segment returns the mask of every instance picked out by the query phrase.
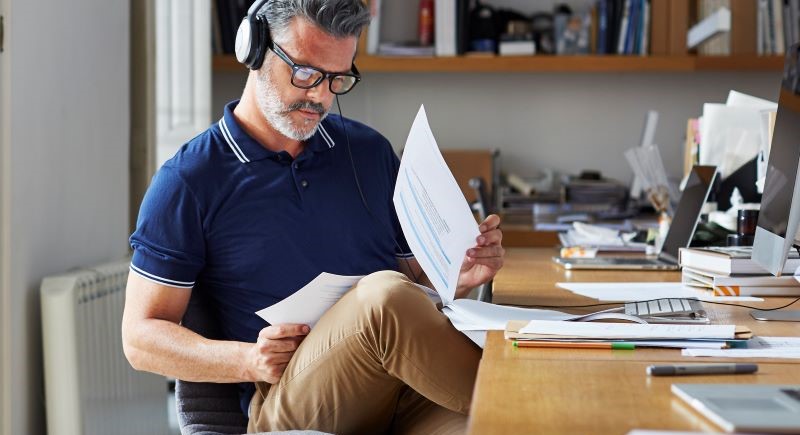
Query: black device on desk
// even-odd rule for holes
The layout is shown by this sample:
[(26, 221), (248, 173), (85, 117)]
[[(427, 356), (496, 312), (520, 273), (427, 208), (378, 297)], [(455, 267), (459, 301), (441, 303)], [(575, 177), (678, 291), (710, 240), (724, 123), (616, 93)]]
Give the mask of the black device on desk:
[(716, 166), (694, 166), (691, 171), (687, 182), (678, 204), (671, 224), (661, 250), (656, 257), (613, 257), (575, 258), (553, 257), (554, 261), (567, 269), (610, 269), (633, 270), (677, 270), (679, 266), (678, 254), (681, 247), (689, 247), (699, 219), (702, 207), (707, 199), (716, 178)]

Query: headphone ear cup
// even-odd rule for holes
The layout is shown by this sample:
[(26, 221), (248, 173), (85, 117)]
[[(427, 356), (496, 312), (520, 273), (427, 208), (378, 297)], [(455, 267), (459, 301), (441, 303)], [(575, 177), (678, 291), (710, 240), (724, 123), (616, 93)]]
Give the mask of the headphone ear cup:
[(255, 23), (256, 28), (251, 30), (251, 34), (255, 37), (251, 51), (252, 57), (249, 62), (248, 65), (251, 69), (256, 70), (260, 68), (266, 55), (266, 53), (272, 43), (268, 22), (264, 16), (257, 16)]
[(238, 61), (248, 66), (249, 68), (249, 62), (252, 57), (251, 53), (253, 46), (252, 29), (248, 19), (244, 18), (238, 28), (235, 41), (235, 54)]

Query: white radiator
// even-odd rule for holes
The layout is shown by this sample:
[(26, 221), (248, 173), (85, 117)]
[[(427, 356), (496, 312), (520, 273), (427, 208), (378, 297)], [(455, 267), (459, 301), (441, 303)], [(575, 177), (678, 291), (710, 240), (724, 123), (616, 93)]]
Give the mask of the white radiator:
[(167, 434), (167, 382), (164, 377), (135, 371), (130, 366), (123, 353), (121, 337), (121, 322), (129, 263), (125, 261), (101, 265), (93, 268), (46, 278), (42, 281), (41, 296), (47, 427), (50, 435), (88, 435)]

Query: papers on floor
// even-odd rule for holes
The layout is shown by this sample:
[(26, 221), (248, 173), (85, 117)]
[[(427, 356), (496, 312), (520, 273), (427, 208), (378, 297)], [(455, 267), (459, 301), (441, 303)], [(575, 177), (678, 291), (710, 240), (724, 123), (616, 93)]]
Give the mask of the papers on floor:
[(681, 354), (685, 356), (706, 357), (754, 358), (789, 358), (796, 359), (800, 358), (800, 337), (754, 337), (747, 341), (745, 348), (722, 349), (716, 350), (702, 349), (685, 349)]
[(364, 276), (342, 276), (323, 272), (305, 286), (287, 298), (275, 304), (256, 312), (257, 315), (272, 325), (287, 323), (305, 324), (313, 328), (325, 312), (330, 308), (353, 286)]
[(529, 334), (536, 338), (570, 338), (575, 339), (582, 338), (615, 340), (644, 339), (652, 340), (663, 339), (677, 339), (681, 340), (690, 339), (734, 339), (735, 325), (691, 325), (657, 324), (590, 323), (543, 320), (531, 320), (526, 326), (520, 329), (520, 334)]
[(592, 283), (563, 282), (555, 284), (559, 287), (580, 295), (602, 301), (632, 302), (662, 298), (696, 298), (702, 301), (734, 301), (738, 302), (747, 301), (763, 301), (763, 298), (738, 296), (716, 296), (705, 290), (685, 285), (679, 282), (644, 282)]
[(453, 301), (459, 274), (467, 249), (475, 245), (479, 230), (468, 204), (455, 179), (444, 161), (430, 128), (423, 105), (414, 120), (404, 149), (393, 198), (399, 221), (411, 250), (446, 305)]

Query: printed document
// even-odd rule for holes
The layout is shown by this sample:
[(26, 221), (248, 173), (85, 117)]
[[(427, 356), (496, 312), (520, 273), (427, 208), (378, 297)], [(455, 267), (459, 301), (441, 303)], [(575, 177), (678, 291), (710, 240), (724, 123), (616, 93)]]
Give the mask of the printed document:
[(444, 161), (429, 125), (424, 107), (422, 105), (412, 126), (404, 149), (393, 198), (399, 221), (408, 243), (417, 260), (446, 305), (454, 300), (458, 276), (467, 250), (476, 244), (476, 239), (480, 233), (477, 224), (466, 200), (455, 179)]
[(287, 323), (305, 324), (312, 328), (327, 310), (333, 306), (344, 294), (364, 276), (342, 276), (323, 272), (305, 286), (287, 298), (275, 304), (256, 312), (257, 315), (272, 325)]
[(629, 302), (665, 298), (695, 298), (701, 301), (734, 301), (738, 302), (747, 301), (763, 301), (762, 298), (747, 296), (714, 296), (712, 292), (685, 285), (680, 282), (623, 282), (591, 283), (564, 282), (555, 284), (559, 287), (580, 295), (605, 301)]

